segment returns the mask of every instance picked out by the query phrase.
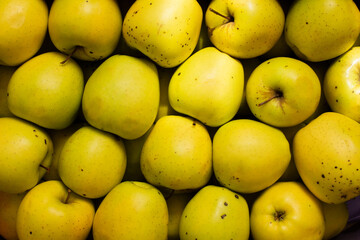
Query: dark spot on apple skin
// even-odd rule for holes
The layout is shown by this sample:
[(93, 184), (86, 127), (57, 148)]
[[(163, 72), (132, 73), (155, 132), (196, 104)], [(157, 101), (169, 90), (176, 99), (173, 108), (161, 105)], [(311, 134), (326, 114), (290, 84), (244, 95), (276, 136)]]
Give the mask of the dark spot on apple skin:
[(235, 195), (235, 198), (238, 199), (239, 199), (239, 197), (236, 193)]
[(32, 235), (32, 231), (30, 231), (30, 235)]
[(181, 72), (180, 72), (176, 75), (180, 76), (181, 74)]
[(224, 215), (221, 215), (221, 217), (223, 220), (226, 216), (226, 214), (222, 214)]
[(47, 144), (47, 140), (45, 139), (44, 138), (44, 143)]
[(228, 203), (226, 202), (224, 202), (224, 206), (228, 206)]
[(315, 182), (318, 184), (319, 184), (319, 181)]
[(323, 174), (320, 176), (323, 178), (325, 178), (325, 175)]

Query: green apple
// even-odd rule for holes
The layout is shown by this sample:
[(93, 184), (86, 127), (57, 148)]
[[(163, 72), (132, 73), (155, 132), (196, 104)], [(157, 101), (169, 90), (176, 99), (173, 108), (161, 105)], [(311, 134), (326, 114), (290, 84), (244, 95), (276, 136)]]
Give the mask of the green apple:
[(48, 8), (45, 1), (41, 0), (2, 0), (0, 3), (0, 23), (1, 27), (0, 32), (0, 65), (13, 66), (19, 65), (31, 58), (38, 52), (44, 41), (47, 30), (48, 20)]
[(255, 201), (251, 209), (250, 218), (251, 234), (254, 240), (271, 240), (275, 239), (279, 240), (296, 239), (307, 239), (320, 240), (323, 238), (325, 230), (325, 223), (322, 204), (302, 183), (289, 181), (291, 182), (278, 182), (266, 189)]
[(122, 25), (122, 16), (117, 1), (111, 0), (93, 0), (89, 1), (81, 0), (54, 0), (50, 8), (48, 29), (51, 40), (58, 50), (71, 55), (75, 58), (87, 61), (93, 61), (106, 58), (113, 53), (119, 41)]
[(147, 181), (151, 184), (175, 190), (188, 190), (202, 188), (209, 180), (212, 173), (212, 143), (208, 132), (204, 125), (197, 121), (188, 117), (176, 115), (169, 115), (161, 118), (157, 121), (146, 139), (141, 152), (140, 161), (141, 170)]
[(276, 0), (214, 0), (210, 2), (205, 14), (205, 21), (208, 28), (208, 34), (211, 41), (219, 50), (237, 58), (253, 58), (262, 55), (271, 49), (279, 39), (282, 34), (285, 22), (285, 15), (281, 6)]
[(13, 117), (4, 117), (0, 119), (0, 130), (1, 134), (0, 143), (0, 191), (11, 193), (21, 193), (35, 186), (44, 175), (51, 164), (53, 151), (53, 143), (46, 131), (38, 126), (21, 119)]
[(222, 239), (232, 239), (245, 240), (249, 239), (250, 232), (249, 219), (249, 209), (246, 201), (242, 196), (226, 188), (212, 185), (207, 185), (198, 191), (194, 197), (189, 202), (183, 211), (180, 221), (179, 233), (182, 240), (199, 239), (215, 240)]
[(129, 181), (125, 181), (114, 187), (106, 196), (101, 203), (96, 212), (93, 225), (93, 236), (94, 240), (128, 240), (136, 239), (159, 240), (163, 240), (167, 239), (168, 211), (165, 199), (160, 191), (153, 186), (145, 182)]
[(301, 123), (311, 116), (317, 108), (321, 97), (321, 85), (318, 77), (314, 70), (306, 63), (297, 59), (288, 57), (277, 57), (265, 61), (255, 68), (248, 80), (246, 86), (246, 100), (251, 111), (256, 118), (266, 123), (276, 127), (290, 127)]
[(340, 234), (346, 227), (348, 222), (349, 216), (349, 211), (346, 203), (332, 204), (324, 203), (323, 201), (323, 209), (325, 220), (325, 233), (323, 239), (326, 240), (332, 239), (336, 236)]
[(200, 50), (192, 55), (182, 64), (177, 68), (170, 81), (168, 91), (170, 104), (175, 111), (188, 115), (197, 119), (208, 126), (215, 127), (219, 126), (231, 120), (235, 115), (239, 109), (242, 99), (242, 95), (244, 87), (244, 72), (243, 67), (240, 61), (235, 59), (213, 47), (208, 47)]
[(324, 202), (336, 204), (345, 202), (360, 195), (360, 124), (354, 120), (342, 114), (334, 112), (326, 112), (317, 117), (304, 127), (299, 130), (296, 134), (293, 141), (293, 154), (295, 163), (300, 176), (302, 180), (310, 191), (319, 199)]
[(30, 190), (23, 199), (18, 209), (16, 223), (16, 227), (19, 239), (54, 239), (62, 240), (66, 239), (71, 240), (86, 239), (90, 232), (95, 214), (95, 210), (93, 202), (89, 199), (84, 198), (68, 190), (61, 181), (51, 180), (39, 184)]
[(8, 106), (11, 112), (15, 115), (43, 127), (53, 129), (62, 129), (68, 127), (75, 119), (80, 108), (84, 85), (83, 73), (80, 67), (74, 60), (70, 59), (64, 64), (61, 63), (67, 56), (58, 52), (48, 52), (32, 58), (20, 66), (14, 73), (9, 81), (7, 93)]
[(279, 130), (256, 120), (244, 119), (235, 119), (221, 126), (217, 131), (213, 139), (213, 167), (216, 178), (220, 184), (234, 191), (244, 193), (252, 193), (260, 191), (275, 183), (283, 174), (287, 168), (291, 159), (291, 155), (289, 143), (284, 134)]
[(328, 69), (326, 73), (323, 85), (323, 89), (327, 102), (331, 108), (332, 111), (340, 113), (345, 115), (353, 119), (358, 122), (360, 122), (360, 86), (359, 81), (360, 77), (359, 73), (360, 69), (360, 46), (352, 48), (344, 54), (333, 61), (331, 65)]
[(91, 198), (98, 198), (103, 197), (115, 186), (120, 183), (124, 175), (126, 164), (126, 156), (125, 147), (121, 138), (116, 137), (112, 134), (99, 130), (90, 126), (83, 126), (72, 134), (65, 143), (61, 151), (58, 163), (58, 172), (61, 179), (67, 187), (76, 193), (84, 197)]
[(8, 107), (7, 94), (7, 90), (8, 84), (11, 78), (11, 77), (17, 68), (15, 67), (5, 66), (1, 66), (0, 64), (0, 117), (12, 117), (14, 116), (10, 111)]
[(170, 68), (177, 66), (183, 62), (191, 55), (195, 48), (199, 38), (203, 17), (203, 12), (201, 7), (196, 0), (169, 1), (167, 0), (136, 0), (128, 11), (124, 18), (122, 31), (125, 41), (129, 46), (137, 49), (148, 57), (160, 66)]
[(20, 204), (26, 193), (27, 192), (17, 193), (8, 193), (0, 191), (0, 239), (1, 237), (7, 240), (17, 240), (18, 236), (16, 230), (16, 224), (17, 212)]
[(90, 77), (85, 86), (82, 102), (82, 111), (88, 123), (97, 128), (113, 133), (125, 139), (135, 139), (142, 136), (149, 130), (153, 123), (158, 112), (160, 95), (159, 78), (157, 69), (154, 63), (146, 59), (123, 55), (113, 55), (104, 61), (95, 71)]
[(286, 16), (285, 27), (285, 37), (286, 41), (290, 47), (298, 57), (304, 60), (316, 62), (328, 60), (339, 56), (344, 53), (352, 47), (359, 35), (360, 31), (360, 12), (353, 0), (296, 0), (291, 6)]

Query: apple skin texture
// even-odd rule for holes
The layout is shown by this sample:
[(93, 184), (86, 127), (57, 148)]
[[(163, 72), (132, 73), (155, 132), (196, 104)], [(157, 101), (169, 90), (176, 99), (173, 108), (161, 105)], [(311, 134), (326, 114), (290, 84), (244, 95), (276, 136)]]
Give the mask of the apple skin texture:
[(45, 1), (41, 0), (0, 0), (0, 23), (1, 27), (0, 32), (0, 65), (11, 66), (18, 66), (32, 57), (37, 53), (44, 41), (47, 30), (48, 20), (48, 8)]
[(254, 116), (265, 123), (269, 124), (276, 127), (290, 127), (301, 123), (311, 116), (317, 108), (320, 101), (321, 93), (321, 85), (318, 76), (312, 68), (304, 62), (291, 57), (277, 57), (265, 61), (256, 67), (249, 77), (246, 86), (246, 100), (250, 109)]
[(0, 130), (1, 134), (0, 143), (0, 191), (11, 193), (21, 193), (35, 186), (44, 175), (46, 171), (40, 164), (48, 168), (51, 164), (52, 161), (53, 145), (52, 141), (47, 133), (43, 129), (38, 126), (18, 118), (9, 117), (0, 118)]
[(307, 187), (317, 198), (326, 203), (335, 204), (345, 202), (360, 195), (360, 124), (354, 120), (339, 113), (331, 112), (326, 112), (319, 116), (297, 132), (293, 141), (293, 152), (294, 160), (300, 176), (302, 180)]
[(327, 101), (332, 111), (340, 113), (345, 115), (353, 119), (358, 122), (360, 122), (360, 86), (359, 82), (360, 78), (359, 71), (360, 73), (360, 46), (356, 46), (358, 47), (354, 47), (332, 62), (332, 63), (326, 72), (323, 85), (323, 90)]
[(188, 203), (185, 207), (180, 220), (179, 232), (181, 240), (200, 239), (214, 240), (223, 239), (230, 239), (245, 240), (249, 239), (250, 232), (249, 219), (249, 209), (246, 201), (242, 196), (226, 188), (212, 185), (207, 185), (198, 192)]
[(353, 0), (297, 0), (292, 4), (286, 16), (284, 33), (286, 42), (297, 56), (301, 59), (316, 62), (328, 60), (339, 56), (344, 53), (352, 47), (359, 35), (360, 31), (360, 12)]
[(137, 0), (132, 5), (125, 16), (122, 30), (125, 41), (129, 46), (137, 49), (148, 57), (162, 67), (171, 68), (177, 66), (186, 60), (193, 52), (198, 42), (203, 18), (203, 12), (201, 7), (196, 0), (168, 1), (170, 0)]
[(48, 29), (51, 40), (58, 50), (67, 54), (70, 54), (77, 48), (72, 55), (74, 58), (87, 61), (93, 61), (103, 59), (111, 55), (116, 48), (120, 38), (122, 25), (122, 16), (117, 2), (113, 0), (93, 0), (89, 1), (77, 0), (56, 0), (52, 3), (49, 15), (49, 20)]
[(86, 119), (89, 124), (99, 129), (113, 133), (125, 139), (131, 140), (141, 137), (152, 125), (158, 112), (160, 97), (160, 93), (159, 78), (156, 65), (148, 60), (124, 55), (113, 55), (102, 63), (89, 78), (85, 86), (83, 97), (82, 106), (83, 112)]
[(325, 222), (323, 213), (322, 204), (304, 185), (298, 182), (278, 182), (267, 189), (256, 199), (251, 209), (250, 218), (251, 233), (254, 240), (275, 240), (302, 239), (321, 240), (325, 231)]
[(101, 203), (96, 212), (93, 224), (93, 236), (94, 240), (132, 240), (136, 239), (159, 240), (163, 240), (167, 239), (168, 227), (168, 211), (165, 199), (160, 191), (153, 186), (145, 182), (129, 181), (125, 181), (114, 187), (106, 196)]
[(144, 143), (140, 158), (141, 171), (148, 182), (154, 185), (176, 190), (189, 190), (201, 188), (209, 181), (212, 173), (212, 145), (210, 136), (204, 125), (194, 119), (187, 117), (175, 115), (169, 115), (159, 119), (155, 124)]
[[(51, 180), (39, 184), (29, 191), (25, 196), (20, 204), (17, 215), (17, 221), (16, 226), (19, 239), (47, 239), (62, 240), (66, 239), (71, 240), (86, 239), (90, 232), (95, 212), (94, 203), (90, 200), (82, 197), (72, 192), (68, 193), (68, 189), (61, 181)], [(71, 195), (65, 203), (69, 193)]]
[(122, 181), (126, 167), (126, 154), (125, 147), (121, 138), (117, 138), (112, 134), (97, 129), (90, 126), (84, 126), (71, 135), (65, 143), (62, 149), (58, 162), (58, 172), (61, 179), (67, 187), (76, 193), (84, 197), (91, 198), (99, 198), (104, 196), (115, 186)]
[(82, 70), (78, 64), (74, 60), (70, 59), (64, 64), (60, 63), (68, 57), (60, 52), (47, 52), (32, 58), (20, 66), (13, 74), (8, 85), (8, 106), (10, 110), (14, 115), (32, 122), (44, 128), (57, 129), (62, 129), (67, 127), (72, 124), (76, 117), (81, 105), (81, 101), (84, 87), (84, 80)]
[[(280, 38), (282, 34), (285, 22), (285, 16), (281, 6), (276, 0), (213, 0), (210, 3), (205, 14), (205, 21), (208, 28), (208, 34), (211, 41), (219, 50), (237, 58), (252, 58), (260, 56), (270, 50), (277, 42)], [(233, 18), (233, 21), (225, 18), (211, 11), (210, 8), (225, 16)]]
[(246, 119), (239, 119), (233, 120), (225, 124), (218, 129), (213, 139), (213, 166), (216, 179), (224, 186), (234, 191), (244, 193), (253, 193), (265, 189), (277, 181), (283, 174), (287, 168), (291, 158), (290, 145), (282, 131), (258, 121)]
[(206, 125), (214, 127), (220, 126), (233, 118), (238, 111), (241, 103), (244, 87), (244, 71), (241, 62), (235, 59), (213, 47), (208, 47), (198, 51), (185, 61), (181, 66), (177, 68), (170, 81), (168, 90), (169, 94), (169, 100), (170, 104), (175, 111), (188, 115), (197, 119)]

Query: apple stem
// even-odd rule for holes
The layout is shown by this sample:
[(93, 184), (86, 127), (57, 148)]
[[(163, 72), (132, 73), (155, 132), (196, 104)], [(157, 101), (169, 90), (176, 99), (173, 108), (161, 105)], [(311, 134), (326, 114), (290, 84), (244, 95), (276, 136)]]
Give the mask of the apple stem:
[(64, 64), (70, 60), (70, 59), (78, 48), (78, 46), (75, 46), (72, 52), (68, 55), (67, 56), (67, 57), (64, 61), (60, 62), (60, 64)]
[(39, 166), (46, 170), (48, 173), (50, 169), (47, 167), (41, 164)]
[(216, 14), (217, 15), (222, 17), (228, 20), (228, 21), (232, 21), (232, 18), (224, 15), (218, 12), (212, 8), (209, 8), (209, 12), (210, 11)]
[(68, 188), (67, 192), (68, 192), (67, 196), (64, 202), (66, 205), (68, 202), (70, 197), (71, 191), (72, 193), (71, 189)]
[(275, 95), (268, 99), (263, 102), (262, 102), (258, 104), (257, 105), (257, 106), (261, 106), (276, 98), (280, 97), (283, 95), (280, 93), (276, 93)]

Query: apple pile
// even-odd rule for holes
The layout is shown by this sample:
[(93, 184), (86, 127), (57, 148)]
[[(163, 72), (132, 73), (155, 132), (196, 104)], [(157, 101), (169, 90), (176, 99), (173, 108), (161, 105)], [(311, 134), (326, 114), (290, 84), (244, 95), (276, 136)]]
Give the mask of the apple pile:
[(349, 0), (117, 0), (0, 0), (0, 238), (25, 240), (32, 239), (119, 239), (124, 240), (199, 239), (331, 239), (359, 226), (360, 210), (350, 212), (349, 203), (360, 205), (360, 21), (359, 1)]

